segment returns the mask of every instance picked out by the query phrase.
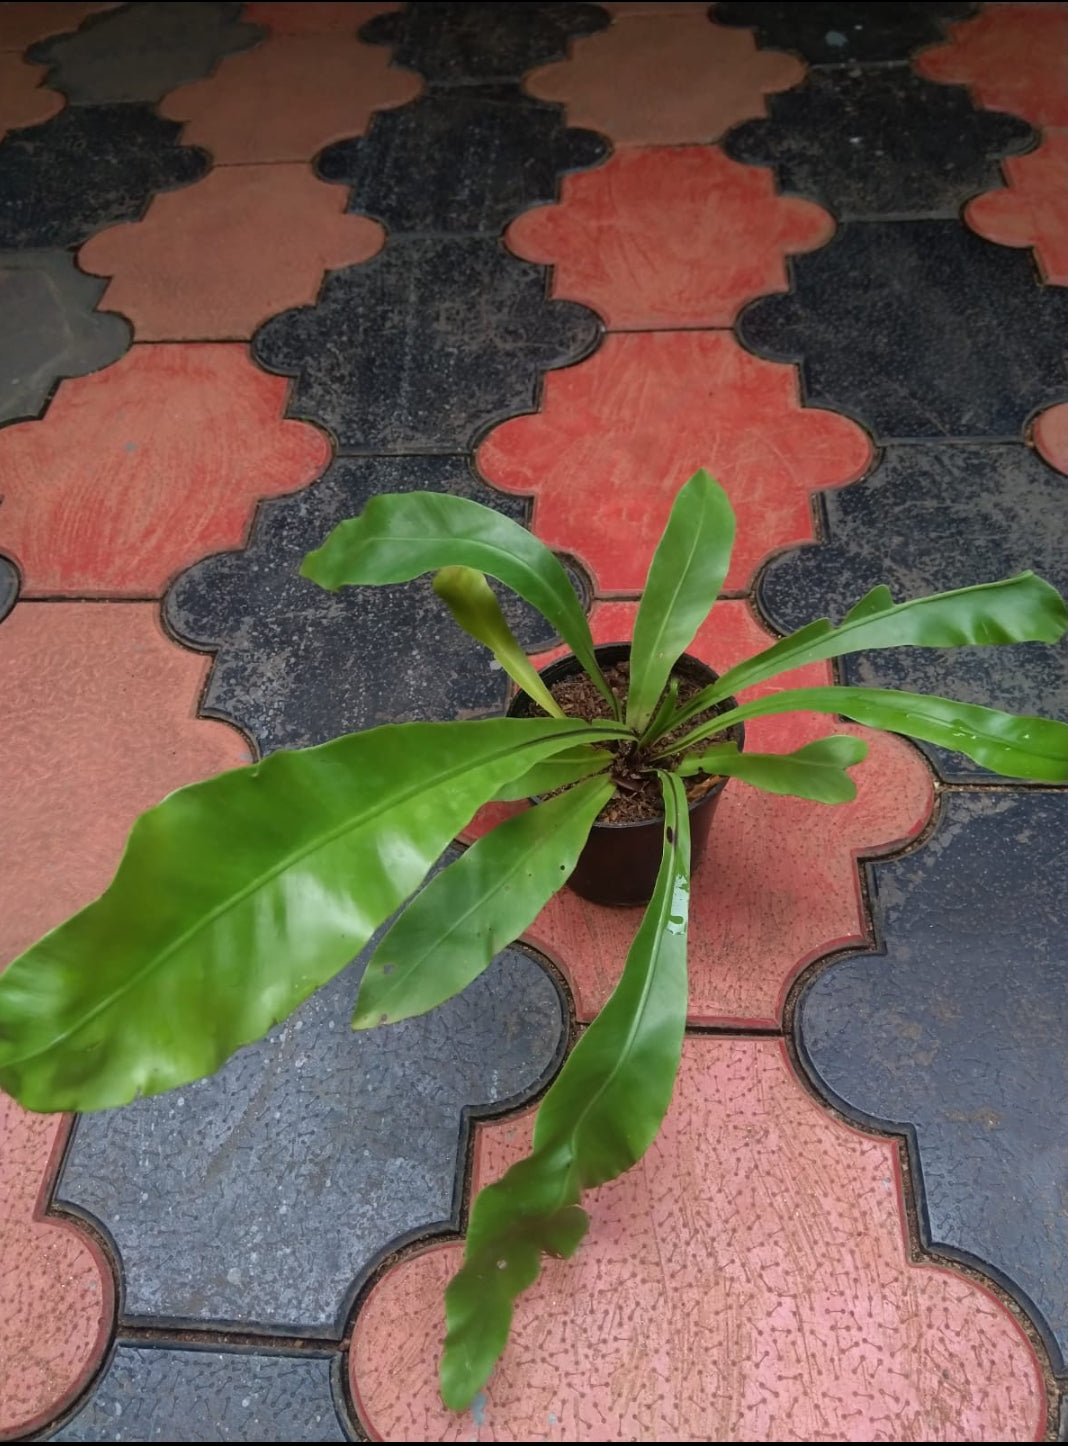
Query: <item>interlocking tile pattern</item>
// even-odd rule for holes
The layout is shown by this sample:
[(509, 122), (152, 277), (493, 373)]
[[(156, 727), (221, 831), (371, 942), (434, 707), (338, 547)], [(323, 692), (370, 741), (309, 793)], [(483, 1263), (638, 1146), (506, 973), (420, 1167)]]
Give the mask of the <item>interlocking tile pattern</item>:
[(546, 270), (508, 256), (498, 242), (478, 237), (396, 239), (369, 263), (329, 274), (315, 306), (281, 313), (258, 331), (252, 344), (257, 360), (269, 369), (294, 377), (288, 415), (306, 417), (331, 430), (342, 451), (385, 453), (462, 451), (470, 447), (487, 427), (507, 416), (534, 409), (542, 370), (576, 361), (595, 346), (599, 330), (593, 313), (571, 303), (545, 301)]
[(1033, 439), (1036, 450), (1054, 467), (1068, 476), (1068, 403), (1051, 408), (1036, 417), (1033, 432)]
[[(528, 509), (521, 499), (505, 498), (476, 481), (464, 459), (451, 457), (338, 459), (315, 486), (260, 506), (247, 548), (204, 559), (178, 578), (165, 602), (168, 625), (181, 640), (216, 654), (203, 706), (210, 713), (234, 721), (267, 753), (277, 748), (314, 745), (346, 732), (387, 722), (503, 713), (507, 700), (507, 680), (486, 651), (459, 629), (425, 579), (399, 586), (346, 588), (333, 595), (298, 575), (301, 560), (339, 521), (358, 514), (375, 494), (413, 490), (441, 491), (472, 498), (522, 521)], [(511, 624), (527, 647), (547, 646), (547, 624), (514, 598), (505, 604)]]
[(36, 3), (32, 0), (8, 0), (0, 6), (0, 51), (12, 51), (20, 53), (31, 44), (48, 36), (75, 29), (89, 16), (97, 12), (115, 8), (116, 0), (63, 0), (51, 0), (48, 4)]
[(845, 224), (829, 246), (793, 260), (795, 292), (756, 300), (741, 317), (738, 330), (743, 343), (761, 355), (800, 361), (807, 402), (847, 413), (867, 426), (879, 441), (932, 438), (1016, 439), (1033, 411), (1068, 396), (1068, 291), (1037, 287), (1030, 256), (981, 240), (957, 221)]
[(769, 100), (770, 120), (748, 122), (729, 136), (725, 149), (738, 161), (772, 167), (781, 189), (813, 198), (832, 212), (839, 222), (866, 218), (957, 217), (962, 204), (978, 192), (1001, 186), (996, 160), (1010, 151), (1030, 146), (1034, 135), (1028, 123), (1008, 114), (976, 110), (965, 88), (936, 85), (900, 67), (811, 70), (804, 85)]
[(315, 179), (304, 165), (218, 167), (195, 186), (154, 198), (143, 220), (102, 231), (80, 250), (80, 267), (112, 278), (101, 303), (132, 319), (137, 341), (231, 339), (251, 336), (258, 325), (280, 309), (315, 302), (325, 271), (366, 260), (381, 248), (384, 229), (364, 217), (344, 215), (344, 193)]
[(974, 14), (976, 5), (963, 3), (897, 3), (890, 5), (874, 0), (841, 3), (837, 0), (815, 0), (802, 5), (786, 0), (733, 0), (716, 5), (715, 16), (722, 25), (754, 27), (760, 44), (797, 52), (813, 65), (837, 65), (907, 60), (913, 50), (943, 39), (945, 22)]
[(53, 91), (41, 87), (44, 69), (26, 64), (18, 54), (0, 52), (0, 139), (9, 129), (29, 126), (44, 122), (56, 114), (63, 107), (63, 99)]
[[(732, 1440), (737, 1441), (1028, 1441), (1042, 1435), (1045, 1397), (1034, 1354), (1010, 1314), (980, 1286), (952, 1272), (909, 1264), (904, 1250), (896, 1151), (891, 1141), (861, 1136), (835, 1120), (800, 1087), (776, 1040), (688, 1038), (675, 1097), (658, 1140), (635, 1170), (590, 1195), (591, 1231), (570, 1261), (547, 1261), (541, 1279), (518, 1304), (510, 1345), (474, 1414), (452, 1415), (440, 1405), (436, 1367), (443, 1331), (440, 1291), (459, 1263), (459, 1246), (440, 1247), (399, 1262), (376, 1286), (357, 1322), (350, 1362), (353, 1396), (372, 1439), (454, 1441)], [(474, 1184), (495, 1179), (529, 1147), (529, 1119), (478, 1129)]]
[(1068, 1100), (1062, 1054), (1066, 1030), (1065, 855), (1068, 848), (1068, 793), (944, 794), (939, 825), (928, 847), (895, 861), (874, 866), (880, 954), (838, 959), (805, 991), (800, 1008), (800, 1044), (822, 1087), (853, 1114), (911, 1130), (915, 1146), (924, 1235), (937, 1246), (984, 1264), (1021, 1293), (1046, 1328), (1056, 1370), (1063, 1370), (1068, 1343), (1068, 1227), (1063, 1196), (1068, 1157), (1062, 1124)]
[[(762, 577), (760, 604), (774, 626), (788, 632), (815, 618), (828, 615), (837, 620), (872, 586), (885, 581), (897, 600), (1003, 578), (1030, 568), (1068, 593), (1068, 477), (1048, 467), (1038, 454), (1021, 444), (951, 446), (930, 443), (887, 447), (872, 474), (856, 486), (822, 494), (826, 542), (774, 558)], [(1068, 718), (1068, 640), (1058, 645), (1031, 644), (954, 650), (892, 649), (845, 658), (840, 664), (843, 682), (934, 693), (1018, 712)], [(961, 756), (927, 747), (946, 780), (994, 782), (998, 779)]]
[(1068, 286), (1068, 129), (1046, 130), (1039, 148), (1030, 154), (1007, 159), (1003, 166), (1009, 186), (975, 198), (966, 208), (965, 217), (969, 227), (988, 239), (1002, 245), (1033, 248), (1043, 280), (1047, 285)]
[(405, 107), (376, 115), (366, 136), (331, 146), (317, 159), (317, 170), (324, 179), (351, 187), (351, 208), (385, 221), (391, 233), (470, 232), (497, 235), (520, 210), (555, 200), (561, 173), (599, 163), (609, 152), (605, 140), (592, 132), (565, 128), (562, 108), (526, 98), (515, 85), (434, 89)]
[(94, 17), (74, 33), (39, 42), (30, 48), (27, 59), (50, 67), (46, 84), (64, 93), (73, 104), (96, 105), (124, 102), (154, 102), (177, 85), (206, 75), (224, 55), (253, 46), (264, 34), (262, 28), (240, 21), (241, 3), (215, 3), (211, 0), (158, 0), (154, 3), (132, 3)]
[(731, 326), (740, 308), (754, 297), (788, 288), (784, 255), (826, 244), (833, 234), (833, 219), (808, 202), (776, 195), (771, 175), (727, 159), (717, 147), (623, 148), (598, 170), (563, 178), (560, 205), (538, 207), (515, 220), (506, 235), (509, 248), (527, 259), (553, 265), (552, 294), (589, 305), (599, 313), (609, 329), (654, 329)]
[(4, 317), (0, 336), (0, 423), (41, 413), (60, 378), (84, 374), (105, 367), (122, 355), (130, 343), (130, 326), (121, 316), (96, 310), (105, 284), (77, 268), (69, 252), (61, 250), (0, 252), (0, 312)]
[(157, 116), (148, 105), (103, 105), (99, 106), (69, 106), (46, 124), (10, 131), (0, 143), (0, 249), (77, 247), (97, 230), (117, 222), (138, 219), (153, 192), (191, 184), (205, 174), (210, 158), (200, 149), (179, 144), (180, 126)]

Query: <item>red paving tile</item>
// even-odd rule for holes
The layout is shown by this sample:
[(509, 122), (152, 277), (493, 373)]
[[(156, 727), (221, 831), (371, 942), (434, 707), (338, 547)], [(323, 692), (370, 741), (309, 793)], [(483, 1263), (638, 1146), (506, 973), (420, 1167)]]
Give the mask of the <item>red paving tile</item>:
[(1034, 441), (1036, 448), (1049, 464), (1063, 473), (1068, 474), (1068, 403), (1064, 403), (1049, 409), (1039, 415), (1035, 422), (1034, 431)]
[[(218, 164), (309, 160), (327, 144), (364, 133), (375, 110), (400, 105), (418, 94), (422, 83), (413, 73), (389, 67), (390, 50), (331, 33), (298, 33), (273, 36), (252, 50), (226, 57), (212, 76), (177, 88), (161, 101), (158, 112), (168, 119), (186, 122), (182, 141), (207, 148)], [(278, 105), (278, 96), (286, 96), (286, 105)]]
[[(373, 1289), (356, 1322), (350, 1360), (352, 1392), (372, 1439), (400, 1441), (707, 1441), (1024, 1441), (1042, 1438), (1047, 1407), (1038, 1363), (1011, 1315), (986, 1290), (950, 1270), (910, 1264), (906, 1256), (896, 1148), (890, 1141), (865, 1136), (833, 1120), (799, 1085), (777, 1040), (689, 1038), (673, 1104), (659, 1138), (636, 1170), (590, 1195), (591, 1232), (571, 1261), (552, 1261), (516, 1309), (512, 1340), (476, 1414), (449, 1414), (437, 1398), (436, 1361), (443, 1336), (442, 1288), (459, 1263), (459, 1246), (438, 1246), (394, 1266)], [(498, 1177), (529, 1146), (530, 1117), (476, 1127), (475, 1184)]]
[(705, 466), (722, 481), (738, 513), (738, 538), (727, 588), (744, 589), (770, 550), (812, 540), (811, 491), (855, 481), (871, 462), (870, 442), (859, 426), (838, 414), (800, 406), (796, 368), (756, 359), (723, 331), (610, 335), (590, 360), (546, 375), (542, 412), (507, 421), (491, 433), (477, 454), (481, 473), (501, 490), (534, 495), (533, 528), (549, 546), (578, 554), (604, 593), (638, 593), (676, 491), (697, 468)]
[[(990, 192), (971, 201), (965, 209), (965, 219), (972, 229), (995, 243), (1018, 247), (1028, 246), (1034, 248), (1044, 282), (1068, 287), (1068, 130), (1047, 130), (1038, 150), (1019, 157), (1009, 157), (1001, 163), (1009, 184), (1008, 189)], [(1068, 89), (1068, 53), (1065, 49), (1065, 85)]]
[[(690, 974), (690, 1023), (778, 1028), (787, 991), (803, 966), (834, 948), (865, 943), (867, 934), (856, 859), (887, 852), (921, 832), (933, 807), (931, 776), (918, 751), (898, 738), (815, 715), (801, 714), (756, 720), (747, 725), (747, 747), (759, 751), (788, 751), (833, 732), (848, 732), (869, 742), (869, 756), (853, 773), (859, 791), (854, 802), (834, 807), (767, 794), (732, 779), (718, 804), (707, 853), (695, 875), (691, 897)], [(641, 910), (601, 908), (564, 889), (543, 911), (525, 936), (558, 963), (570, 982), (579, 1019), (592, 1019), (610, 995), (641, 917)], [(742, 601), (724, 601), (700, 631), (690, 651), (720, 671), (767, 645), (769, 638)], [(595, 604), (590, 621), (596, 642), (620, 641), (632, 637), (635, 604)], [(816, 664), (745, 694), (759, 697), (787, 686), (818, 686), (833, 682), (829, 664)], [(471, 837), (505, 814), (501, 805), (481, 813)], [(538, 658), (539, 667), (563, 650)]]
[(27, 64), (17, 53), (0, 53), (0, 139), (10, 129), (38, 124), (48, 120), (62, 109), (65, 100), (58, 92), (41, 88), (41, 82), (46, 72), (46, 67)]
[(37, 41), (59, 33), (76, 30), (88, 16), (96, 12), (114, 8), (119, 0), (104, 0), (104, 4), (85, 0), (81, 3), (67, 3), (63, 0), (52, 0), (48, 3), (21, 3), (17, 0), (8, 0), (0, 6), (0, 50), (21, 51)]
[(617, 145), (681, 145), (711, 142), (740, 121), (765, 115), (764, 95), (799, 84), (805, 71), (798, 59), (776, 51), (758, 50), (750, 31), (717, 26), (700, 13), (673, 13), (659, 5), (653, 14), (637, 13), (618, 20), (608, 30), (574, 41), (571, 58), (536, 70), (526, 80), (528, 92), (543, 99), (564, 102), (569, 124), (601, 130)]
[(278, 311), (315, 302), (325, 271), (368, 260), (385, 242), (384, 227), (364, 217), (344, 215), (347, 191), (318, 181), (305, 164), (217, 168), (195, 186), (155, 196), (143, 221), (112, 227), (91, 239), (79, 252), (79, 264), (85, 271), (114, 277), (99, 305), (125, 314), (133, 323), (138, 341), (249, 338), (258, 325)]
[[(0, 963), (6, 962), (105, 888), (119, 859), (127, 831), (137, 815), (177, 787), (247, 761), (247, 747), (233, 728), (193, 716), (209, 661), (166, 640), (152, 604), (19, 603), (0, 628), (0, 733), (0, 794), (3, 798), (4, 867), (0, 872)], [(0, 1389), (0, 1431), (17, 1435), (37, 1418), (49, 1418), (78, 1390), (104, 1353), (113, 1310), (110, 1273), (86, 1237), (65, 1223), (34, 1220), (37, 1201), (64, 1126), (62, 1117), (29, 1115), (0, 1095)]]
[(9, 553), (23, 572), (23, 596), (159, 596), (172, 574), (210, 552), (238, 547), (244, 540), (257, 498), (297, 490), (313, 479), (330, 458), (326, 436), (306, 423), (281, 420), (288, 382), (255, 369), (243, 344), (136, 346), (115, 365), (95, 374), (62, 382), (44, 419), (13, 425), (0, 431), (0, 467), (4, 497), (0, 515), (0, 550)]
[(1068, 126), (1068, 4), (1058, 3), (987, 4), (977, 17), (949, 26), (950, 42), (923, 52), (913, 62), (919, 73), (937, 81), (969, 85), (977, 102), (986, 108), (1007, 110), (1039, 126)]
[(379, 14), (399, 9), (400, 5), (389, 0), (367, 0), (363, 3), (317, 3), (313, 0), (304, 0), (300, 3), (288, 3), (284, 0), (256, 0), (243, 6), (243, 21), (266, 26), (276, 35), (331, 34), (352, 34), (368, 20)]
[(510, 248), (525, 259), (554, 265), (551, 295), (585, 303), (597, 310), (611, 330), (731, 326), (741, 307), (758, 295), (788, 289), (784, 255), (810, 250), (832, 239), (834, 220), (818, 206), (804, 200), (777, 196), (770, 170), (736, 164), (715, 147), (621, 149), (601, 168), (564, 177), (559, 204), (527, 211), (512, 224), (505, 237)]

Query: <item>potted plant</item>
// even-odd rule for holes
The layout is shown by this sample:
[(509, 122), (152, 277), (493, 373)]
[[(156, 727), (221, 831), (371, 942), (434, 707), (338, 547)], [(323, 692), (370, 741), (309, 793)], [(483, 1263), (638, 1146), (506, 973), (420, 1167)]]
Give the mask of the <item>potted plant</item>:
[[(728, 778), (831, 805), (855, 795), (847, 769), (863, 760), (867, 745), (852, 736), (829, 736), (783, 756), (742, 751), (744, 722), (790, 709), (834, 714), (961, 751), (1000, 773), (1059, 784), (1068, 781), (1068, 724), (895, 690), (832, 686), (786, 690), (738, 704), (732, 695), (787, 670), (861, 649), (1058, 641), (1068, 629), (1068, 612), (1058, 592), (1033, 574), (896, 604), (885, 587), (874, 588), (836, 625), (820, 619), (716, 677), (679, 660), (721, 591), (730, 560), (735, 520), (724, 490), (702, 470), (681, 488), (652, 561), (628, 650), (595, 650), (584, 614), (559, 560), (520, 525), (471, 501), (426, 492), (376, 498), (304, 560), (303, 574), (324, 586), (399, 583), (436, 569), (435, 587), (461, 626), (488, 646), (524, 694), (525, 717), (383, 726), (306, 750), (285, 752), (176, 792), (136, 820), (113, 882), (100, 898), (30, 948), (0, 978), (0, 1084), (31, 1111), (98, 1110), (207, 1076), (241, 1046), (257, 1039), (347, 964), (400, 908), (365, 969), (352, 1024), (360, 1030), (425, 1012), (466, 987), (534, 918), (575, 869), (591, 831), (614, 843), (599, 819), (617, 796), (653, 795), (655, 852), (644, 890), (650, 897), (614, 994), (577, 1044), (538, 1109), (532, 1153), (478, 1195), (471, 1211), (464, 1263), (445, 1293), (449, 1331), (442, 1362), (443, 1399), (454, 1409), (468, 1406), (506, 1344), (515, 1297), (537, 1278), (543, 1253), (571, 1256), (587, 1229), (582, 1193), (628, 1170), (651, 1144), (668, 1107), (681, 1054), (687, 1007), (686, 948), (692, 824)], [(538, 609), (573, 651), (564, 673), (582, 673), (581, 716), (569, 716), (552, 669), (540, 677), (512, 635), (484, 574), (495, 577)], [(485, 802), (538, 799), (481, 839), (419, 889), (438, 857)]]

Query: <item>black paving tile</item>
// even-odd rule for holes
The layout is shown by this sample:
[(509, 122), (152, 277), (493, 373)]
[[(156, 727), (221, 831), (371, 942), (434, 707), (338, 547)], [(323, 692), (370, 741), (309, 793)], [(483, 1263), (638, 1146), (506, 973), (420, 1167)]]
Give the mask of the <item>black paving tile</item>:
[(902, 859), (869, 867), (876, 882), (876, 931), (883, 953), (836, 960), (802, 995), (798, 1017), (799, 1046), (821, 1089), (863, 1123), (908, 1129), (914, 1138), (923, 1231), (929, 1243), (955, 1256), (980, 1262), (1030, 1303), (1060, 1371), (1068, 1343), (1068, 1212), (1065, 1208), (1068, 1142), (1064, 1127), (1068, 1096), (1063, 1047), (1068, 1028), (1068, 951), (1063, 924), (1068, 898), (1068, 793), (946, 793), (938, 826), (927, 845)]
[(14, 564), (7, 558), (0, 554), (0, 623), (4, 619), (13, 607), (17, 597), (19, 588), (19, 576)]
[(51, 67), (44, 84), (65, 94), (73, 104), (99, 105), (120, 102), (155, 102), (180, 84), (206, 77), (224, 56), (251, 47), (267, 34), (263, 27), (240, 22), (241, 3), (204, 3), (200, 0), (184, 0), (180, 3), (158, 0), (154, 3), (132, 3), (91, 16), (77, 31), (38, 42), (27, 50), (27, 59)]
[(768, 97), (769, 119), (748, 121), (730, 133), (724, 146), (729, 156), (746, 163), (773, 166), (779, 187), (821, 203), (840, 221), (886, 217), (956, 217), (965, 200), (1002, 185), (996, 158), (1031, 147), (1035, 134), (1026, 122), (1008, 114), (976, 109), (965, 87), (937, 85), (904, 68), (816, 69), (799, 88)]
[(60, 250), (0, 252), (0, 389), (0, 422), (39, 416), (60, 378), (83, 375), (106, 366), (118, 359), (129, 347), (133, 334), (129, 323), (117, 314), (93, 310), (107, 286), (107, 279), (85, 274), (77, 268), (70, 253)]
[(878, 441), (916, 438), (1017, 439), (1031, 414), (1068, 396), (1068, 290), (1041, 286), (1029, 252), (988, 243), (954, 220), (847, 224), (825, 248), (790, 260), (795, 292), (758, 299), (743, 312), (737, 327), (742, 342), (757, 354), (801, 363), (806, 403), (847, 413), (869, 428)]
[(104, 227), (141, 217), (153, 192), (181, 187), (202, 178), (209, 166), (209, 155), (199, 148), (179, 145), (180, 124), (159, 118), (147, 104), (71, 106), (43, 124), (10, 131), (0, 143), (0, 250), (75, 247)]
[[(991, 581), (1031, 568), (1068, 594), (1068, 480), (1023, 444), (956, 445), (914, 444), (888, 447), (868, 478), (850, 487), (821, 493), (826, 542), (784, 553), (767, 565), (759, 585), (760, 606), (774, 625), (786, 633), (821, 615), (839, 619), (869, 588), (884, 581), (898, 601), (936, 591)], [(941, 694), (1014, 711), (1068, 719), (1068, 641), (1055, 646), (1035, 644), (953, 650), (899, 649), (863, 654), (841, 660), (842, 682)], [(997, 778), (961, 756), (926, 747), (946, 780), (997, 782)]]
[(103, 1376), (84, 1405), (64, 1427), (47, 1440), (81, 1442), (135, 1441), (201, 1442), (334, 1442), (352, 1439), (340, 1426), (331, 1393), (331, 1361), (315, 1357), (119, 1344)]
[(831, 3), (788, 0), (735, 0), (714, 6), (713, 15), (720, 24), (756, 28), (759, 45), (797, 52), (812, 64), (905, 61), (916, 48), (943, 40), (945, 23), (965, 18), (977, 11), (977, 5), (962, 3), (887, 3), (883, 0), (870, 0), (866, 3)]
[(609, 144), (593, 131), (565, 128), (563, 107), (526, 98), (516, 86), (499, 85), (430, 91), (404, 107), (377, 113), (366, 136), (331, 145), (317, 158), (317, 169), (327, 181), (344, 182), (353, 188), (349, 208), (383, 220), (392, 233), (479, 232), (497, 235), (521, 210), (556, 199), (559, 177), (566, 171), (595, 165), (609, 155)]
[(541, 372), (578, 360), (595, 346), (601, 330), (593, 312), (572, 302), (546, 300), (548, 268), (510, 258), (497, 241), (475, 237), (394, 239), (372, 261), (328, 274), (316, 305), (284, 312), (268, 321), (253, 337), (254, 355), (268, 369), (296, 377), (287, 415), (310, 419), (332, 430), (343, 452), (397, 453), (410, 452), (442, 453), (468, 450), (493, 423), (535, 409)]

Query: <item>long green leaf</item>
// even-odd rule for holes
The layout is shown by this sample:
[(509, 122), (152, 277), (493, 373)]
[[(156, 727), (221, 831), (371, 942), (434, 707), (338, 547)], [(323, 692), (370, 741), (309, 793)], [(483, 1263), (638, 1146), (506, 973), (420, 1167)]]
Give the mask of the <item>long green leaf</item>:
[(607, 770), (612, 761), (612, 755), (604, 749), (587, 745), (562, 750), (559, 754), (536, 765), (525, 773), (503, 785), (494, 796), (494, 801), (511, 801), (540, 797)]
[(681, 1054), (687, 1007), (686, 952), (689, 882), (689, 824), (684, 787), (678, 776), (660, 773), (665, 802), (664, 851), (654, 894), (632, 945), (619, 984), (607, 1004), (579, 1042), (537, 1112), (532, 1154), (512, 1167), (500, 1181), (481, 1191), (472, 1208), (464, 1264), (446, 1290), (447, 1337), (441, 1364), (442, 1397), (452, 1409), (465, 1409), (488, 1377), (508, 1338), (515, 1298), (538, 1277), (542, 1253), (570, 1257), (587, 1229), (588, 1219), (579, 1202), (583, 1192), (620, 1175), (638, 1161), (654, 1139), (670, 1102)]
[(359, 516), (338, 524), (321, 547), (305, 556), (300, 573), (332, 592), (345, 585), (400, 583), (445, 566), (465, 565), (495, 577), (536, 608), (568, 645), (616, 711), (618, 705), (597, 663), (588, 622), (566, 573), (556, 556), (524, 527), (496, 511), (465, 498), (426, 492), (384, 495), (371, 500)]
[(672, 752), (681, 751), (746, 719), (787, 712), (804, 711), (841, 715), (862, 723), (964, 753), (982, 766), (1004, 775), (1056, 783), (1068, 782), (1068, 724), (1038, 717), (1022, 716), (944, 698), (889, 689), (829, 686), (820, 688), (786, 690), (743, 704), (696, 728), (680, 742), (672, 745)]
[(976, 645), (998, 645), (1029, 641), (1056, 643), (1068, 630), (1068, 610), (1057, 590), (1029, 570), (1010, 579), (973, 586), (894, 604), (886, 587), (878, 586), (859, 601), (836, 628), (828, 619), (817, 620), (729, 670), (711, 687), (700, 692), (674, 717), (673, 727), (691, 718), (718, 701), (787, 670), (857, 651), (905, 646), (941, 648)]
[(456, 833), (503, 783), (561, 748), (623, 733), (619, 725), (586, 725), (578, 720), (500, 720), (392, 725), (348, 736), (303, 752), (278, 752), (260, 763), (178, 791), (136, 821), (113, 883), (99, 899), (26, 951), (0, 978), (0, 1085), (33, 1111), (88, 1110), (116, 1105), (208, 1075), (239, 1047), (257, 1038), (345, 965), (415, 888)]
[(527, 929), (551, 897), (567, 882), (596, 817), (615, 791), (611, 780), (592, 779), (500, 824), (439, 874), (409, 903), (376, 949), (363, 977), (352, 1022), (354, 1029), (366, 1029), (425, 1013), (464, 989), (487, 968), (494, 956)]
[(788, 754), (740, 753), (736, 744), (728, 742), (683, 759), (677, 771), (685, 777), (701, 772), (713, 775), (734, 777), (770, 793), (794, 796), (827, 804), (849, 802), (856, 796), (856, 786), (844, 769), (863, 760), (869, 751), (866, 742), (848, 735), (834, 735), (812, 742)]
[(640, 735), (649, 723), (675, 663), (688, 646), (719, 595), (728, 572), (735, 533), (735, 516), (723, 488), (702, 468), (678, 492), (665, 529), (654, 553), (635, 621), (630, 666), (626, 721)]

